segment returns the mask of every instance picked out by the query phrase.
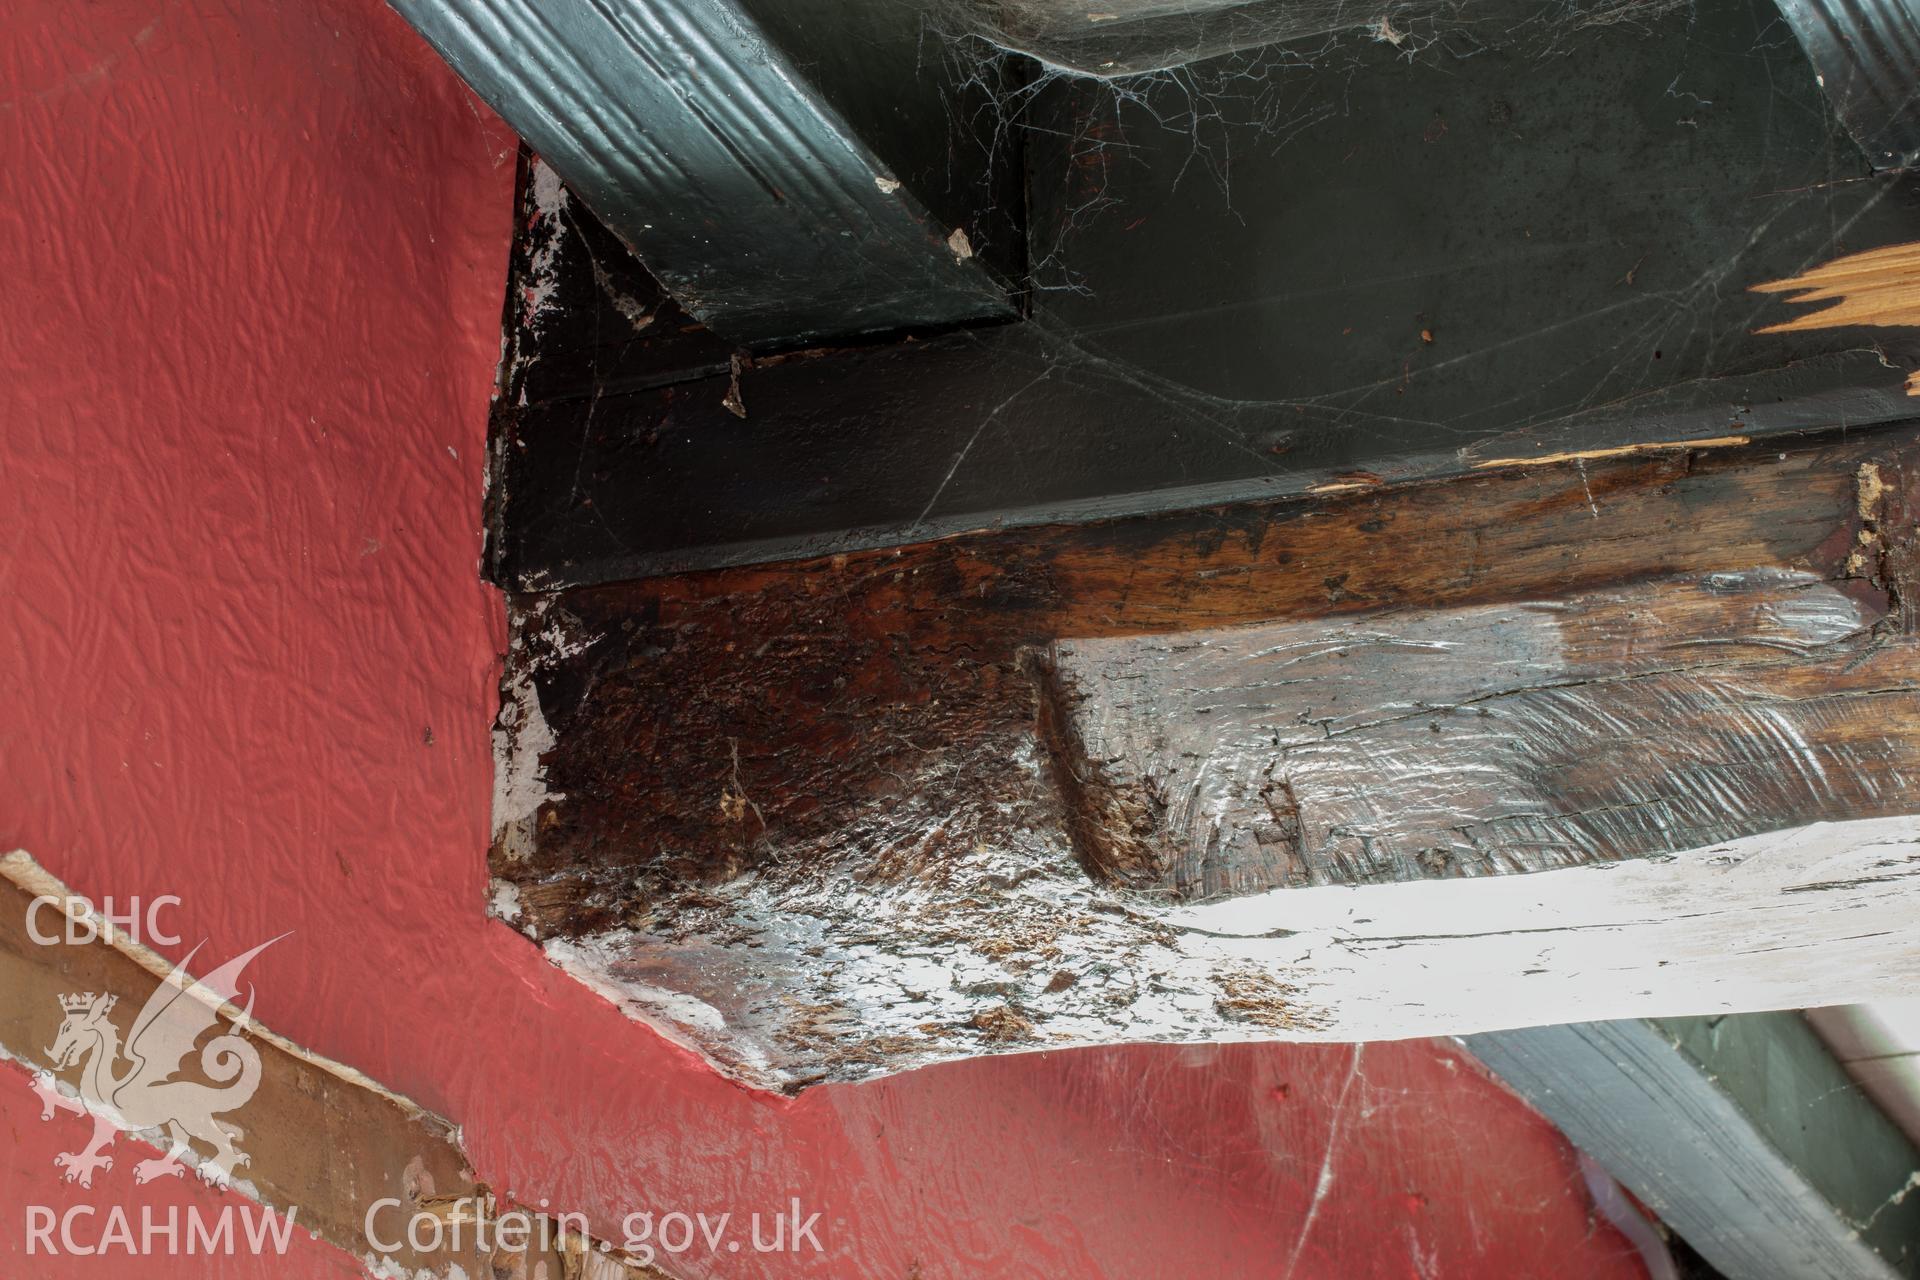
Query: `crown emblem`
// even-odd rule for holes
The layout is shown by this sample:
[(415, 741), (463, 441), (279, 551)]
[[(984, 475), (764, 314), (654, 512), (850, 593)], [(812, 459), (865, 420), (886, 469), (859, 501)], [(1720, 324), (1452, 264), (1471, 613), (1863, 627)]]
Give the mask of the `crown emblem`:
[[(37, 1074), (35, 1087), (45, 1121), (61, 1110), (94, 1117), (93, 1135), (87, 1147), (55, 1157), (65, 1179), (90, 1188), (96, 1172), (113, 1167), (107, 1151), (117, 1132), (165, 1131), (171, 1139), (162, 1155), (134, 1166), (136, 1184), (164, 1176), (182, 1176), (190, 1167), (209, 1185), (229, 1186), (236, 1168), (250, 1159), (234, 1142), (245, 1134), (239, 1125), (215, 1118), (245, 1105), (259, 1086), (262, 1068), (258, 1050), (245, 1037), (254, 1004), (251, 991), (230, 1030), (221, 1025), (221, 1007), (240, 993), (245, 966), (276, 938), (231, 959), (202, 979), (194, 980), (181, 962), (155, 986), (125, 1032), (106, 1018), (118, 1003), (115, 994), (93, 991), (57, 995), (64, 1017), (52, 1046), (43, 1052), (51, 1067)], [(174, 1078), (196, 1055), (201, 1071), (213, 1084)], [(58, 1082), (54, 1074), (79, 1067), (81, 1076), (75, 1087)], [(195, 1053), (195, 1046), (210, 1033), (213, 1037)], [(195, 1147), (214, 1149), (211, 1158)]]

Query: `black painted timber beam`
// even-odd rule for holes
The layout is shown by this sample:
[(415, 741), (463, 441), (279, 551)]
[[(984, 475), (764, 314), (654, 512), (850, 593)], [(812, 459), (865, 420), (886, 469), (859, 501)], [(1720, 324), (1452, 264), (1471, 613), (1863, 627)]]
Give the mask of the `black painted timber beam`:
[[(1215, 92), (1198, 114), (1183, 83), (1164, 77), (1119, 95), (1107, 84), (1059, 76), (1034, 87), (1022, 118), (1031, 318), (885, 342), (822, 343), (751, 362), (659, 301), (662, 290), (577, 201), (563, 220), (523, 207), (512, 295), (546, 300), (533, 322), (510, 321), (507, 390), (496, 406), (489, 571), (503, 587), (539, 590), (921, 542), (987, 528), (1073, 523), (1344, 492), (1568, 456), (1604, 456), (1904, 420), (1917, 411), (1908, 376), (1920, 373), (1920, 311), (1864, 305), (1902, 296), (1903, 258), (1864, 273), (1854, 257), (1920, 241), (1920, 172), (1874, 172), (1769, 0), (1706, 0), (1687, 9), (1566, 33), (1564, 56), (1514, 42), (1465, 59), (1353, 37), (1307, 66), (1279, 48), (1190, 73)], [(876, 7), (850, 0), (832, 17), (818, 0), (753, 0), (789, 51), (811, 33), (818, 50), (796, 58), (846, 119), (885, 121), (883, 95), (847, 67), (845, 50), (894, 46), (908, 31), (838, 45), (818, 35)], [(1233, 97), (1251, 78), (1317, 114), (1296, 129)], [(1807, 295), (1874, 283), (1846, 308)], [(1018, 193), (978, 201), (993, 212), (1020, 208)], [(1207, 157), (1232, 157), (1231, 181), (1207, 171)]]
[[(762, 348), (822, 338), (1013, 318), (1008, 291), (975, 253), (981, 229), (953, 216), (953, 204), (915, 191), (908, 180), (925, 166), (878, 154), (749, 13), (729, 0), (622, 0), (553, 4), (527, 0), (393, 0), (394, 6), (649, 267), (687, 311), (733, 344)], [(890, 136), (919, 136), (944, 153), (950, 119), (885, 121)], [(883, 51), (903, 47), (908, 34), (895, 26)]]

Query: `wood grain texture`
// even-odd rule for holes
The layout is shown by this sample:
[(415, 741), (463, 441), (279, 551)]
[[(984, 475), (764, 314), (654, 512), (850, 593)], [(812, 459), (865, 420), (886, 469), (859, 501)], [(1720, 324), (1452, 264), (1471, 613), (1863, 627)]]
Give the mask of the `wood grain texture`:
[(1920, 776), (1920, 698), (1910, 645), (1886, 641), (1884, 599), (1871, 589), (1851, 593), (1807, 573), (1719, 572), (1537, 602), (1407, 614), (1342, 624), (1297, 622), (1154, 637), (1059, 642), (1049, 668), (1066, 692), (1081, 833), (1101, 865), (1133, 867), (1134, 883), (1184, 899), (1220, 897), (1284, 886), (1523, 872), (1700, 847), (1790, 822), (1909, 813)]
[[(373, 1274), (418, 1276), (486, 1275), (511, 1280), (643, 1280), (665, 1274), (612, 1253), (601, 1257), (579, 1214), (528, 1212), (531, 1236), (479, 1245), (472, 1224), (481, 1213), (492, 1219), (509, 1208), (473, 1173), (452, 1124), (342, 1064), (322, 1058), (248, 1019), (247, 1037), (261, 1060), (258, 1091), (223, 1119), (244, 1125), (246, 1162), (232, 1188), (350, 1254)], [(124, 1034), (172, 968), (163, 958), (119, 932), (108, 942), (96, 907), (49, 875), (23, 850), (0, 856), (0, 1057), (71, 1086), (78, 1070), (64, 1070), (47, 1057), (63, 1018), (62, 998), (86, 992), (115, 997), (113, 1022)], [(107, 1153), (118, 1158), (96, 1177), (94, 1193), (112, 1198), (119, 1180), (132, 1181), (135, 1162), (166, 1146), (150, 1147), (155, 1135), (122, 1134)], [(448, 1232), (437, 1248), (431, 1230), (420, 1232), (421, 1249), (405, 1242), (406, 1224), (416, 1214), (439, 1218)], [(92, 1119), (55, 1111), (49, 1119), (67, 1129), (73, 1151), (86, 1147)], [(75, 942), (40, 943), (32, 934), (62, 936), (62, 914), (86, 925)], [(390, 1199), (373, 1220), (378, 1241), (404, 1244), (393, 1253), (376, 1250), (366, 1231), (370, 1208)], [(173, 1078), (191, 1080), (198, 1075), (193, 1054)], [(241, 1010), (223, 1004), (219, 1015), (229, 1024), (241, 1021)], [(49, 901), (31, 924), (29, 908), (40, 897)], [(205, 1159), (213, 1153), (195, 1147), (188, 1159)], [(0, 1088), (24, 1088), (12, 1079), (0, 1079)], [(203, 951), (200, 976), (212, 968)], [(456, 1241), (452, 1224), (466, 1222)]]
[(1750, 286), (1755, 292), (1784, 294), (1789, 303), (1799, 305), (1828, 304), (1756, 331), (1762, 334), (1809, 331), (1847, 326), (1894, 327), (1920, 327), (1920, 242), (1897, 244), (1841, 257), (1793, 277)]
[[(1786, 988), (1752, 979), (1748, 944), (1690, 988), (1635, 979), (1634, 999), (1583, 989), (1564, 949), (1438, 962), (1485, 975), (1441, 999), (1390, 964), (1361, 1006), (1304, 950), (1253, 942), (1190, 948), (1173, 916), (1237, 903), (1306, 905), (1311, 885), (1467, 889), (1521, 917), (1528, 909), (1477, 884), (1594, 871), (1620, 859), (1687, 858), (1651, 900), (1707, 906), (1709, 851), (1776, 832), (1908, 814), (1920, 747), (1911, 598), (1915, 431), (1899, 429), (1492, 470), (1461, 480), (1056, 529), (996, 531), (916, 547), (517, 598), (502, 720), (493, 866), (497, 912), (543, 943), (556, 961), (747, 1080), (785, 1086), (1039, 1044), (1149, 1038), (1397, 1036), (1461, 1030), (1500, 971), (1555, 974), (1551, 998), (1495, 1004), (1543, 1021), (1568, 1002), (1633, 1015), (1659, 990), (1664, 1012), (1689, 1012), (1686, 993), (1730, 1008), (1809, 1000), (1846, 976), (1830, 962), (1839, 917), (1811, 912), (1773, 940), (1823, 955)], [(1637, 956), (1705, 963), (1643, 906)], [(1842, 840), (1835, 884), (1876, 877), (1874, 857)], [(1713, 929), (1740, 932), (1775, 908), (1748, 901)], [(1903, 942), (1870, 981), (1905, 970)]]
[[(930, 863), (949, 841), (996, 840), (1010, 795), (1026, 786), (1017, 758), (1054, 759), (1044, 703), (1079, 696), (1057, 680), (1056, 640), (1081, 655), (1116, 637), (1175, 636), (1273, 621), (1465, 608), (1496, 602), (1554, 602), (1609, 583), (1780, 567), (1811, 581), (1845, 582), (1859, 628), (1872, 625), (1888, 608), (1870, 523), (1861, 513), (1859, 468), (1889, 478), (1910, 445), (1906, 433), (1881, 433), (1783, 448), (1754, 446), (1515, 469), (1454, 481), (1042, 531), (1016, 531), (772, 567), (738, 569), (518, 599), (501, 737), (507, 777), (529, 782), (533, 771), (514, 744), (537, 709), (540, 782), (566, 802), (498, 805), (495, 873), (519, 885), (529, 920), (564, 934), (605, 927), (672, 886), (716, 882), (773, 864), (869, 856), (882, 877)], [(1741, 595), (1684, 586), (1666, 623), (1638, 617), (1627, 599), (1581, 603), (1595, 615), (1568, 644), (1630, 646), (1633, 635), (1602, 641), (1609, 628), (1689, 629), (1695, 638), (1738, 622)], [(1409, 855), (1383, 878), (1435, 874)], [(1906, 482), (1881, 478), (1874, 503), (1891, 502)]]

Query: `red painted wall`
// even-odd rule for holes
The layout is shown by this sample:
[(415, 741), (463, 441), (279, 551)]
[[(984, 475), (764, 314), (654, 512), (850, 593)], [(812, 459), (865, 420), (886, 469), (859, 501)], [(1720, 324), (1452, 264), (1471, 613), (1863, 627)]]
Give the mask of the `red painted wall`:
[[(1446, 1048), (1429, 1043), (1345, 1048), (1130, 1049), (960, 1064), (790, 1101), (745, 1095), (556, 973), (524, 940), (482, 916), (499, 599), (476, 580), (485, 408), (495, 364), (510, 211), (511, 139), (391, 13), (371, 0), (12, 0), (0, 20), (0, 241), (8, 315), (0, 330), (0, 848), (20, 846), (93, 898), (180, 894), (179, 931), (224, 956), (291, 929), (257, 964), (259, 1018), (458, 1120), (482, 1176), (526, 1199), (585, 1209), (615, 1238), (628, 1211), (817, 1209), (824, 1255), (687, 1254), (673, 1265), (698, 1276), (1633, 1276), (1641, 1272), (1618, 1235), (1593, 1221), (1568, 1148), (1550, 1128)], [(48, 1161), (68, 1136), (30, 1113), (18, 1072), (0, 1073), (0, 1123), (14, 1140), (0, 1184), (0, 1271), (10, 1275), (201, 1275), (198, 1265), (21, 1262), (20, 1197), (59, 1196)], [(337, 1276), (340, 1260), (312, 1251), (278, 1275)]]

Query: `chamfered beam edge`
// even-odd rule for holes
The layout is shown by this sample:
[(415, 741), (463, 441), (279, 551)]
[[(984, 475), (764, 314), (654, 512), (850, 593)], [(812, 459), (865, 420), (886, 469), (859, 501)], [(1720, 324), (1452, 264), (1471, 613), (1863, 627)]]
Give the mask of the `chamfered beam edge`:
[(751, 347), (810, 339), (1013, 317), (1006, 292), (976, 258), (967, 227), (943, 225), (802, 76), (749, 15), (727, 0), (609, 0), (605, 3), (544, 5), (525, 0), (394, 0), (394, 6), (650, 268), (689, 312), (730, 341)]

